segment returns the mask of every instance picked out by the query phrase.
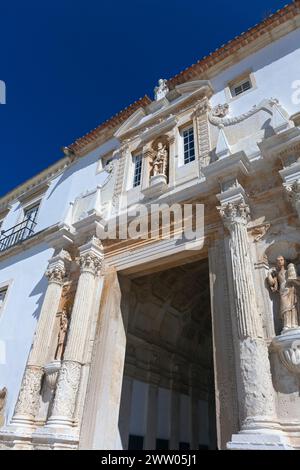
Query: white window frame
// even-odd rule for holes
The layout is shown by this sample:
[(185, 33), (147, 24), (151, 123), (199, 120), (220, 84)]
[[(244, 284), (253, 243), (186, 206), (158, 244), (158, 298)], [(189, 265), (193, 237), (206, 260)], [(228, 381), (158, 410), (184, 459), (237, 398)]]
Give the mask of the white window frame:
[(10, 281), (7, 281), (0, 283), (0, 292), (4, 290), (6, 290), (6, 291), (3, 303), (0, 306), (0, 319), (2, 318), (4, 311), (5, 308), (7, 304), (9, 295), (10, 294), (11, 286), (13, 281), (12, 280), (8, 280)]
[[(130, 187), (133, 189), (140, 188), (142, 184), (143, 166), (143, 156), (142, 152), (136, 152), (136, 153), (132, 155), (132, 169), (130, 177), (131, 177)], [(140, 160), (140, 173), (139, 184), (135, 185), (136, 165), (136, 161), (138, 157)]]
[[(251, 70), (247, 70), (229, 82), (227, 84), (225, 91), (226, 98), (228, 102), (231, 101), (235, 100), (250, 93), (257, 88), (256, 80), (254, 74)], [(233, 90), (247, 81), (249, 81), (250, 85), (250, 88), (236, 95)]]
[(105, 167), (109, 162), (114, 160), (115, 158), (112, 152), (109, 152), (99, 157), (96, 174), (101, 173), (99, 172), (105, 171)]
[[(178, 163), (178, 167), (185, 167), (189, 165), (194, 163), (197, 160), (198, 156), (197, 151), (196, 134), (195, 130), (194, 121), (189, 121), (189, 122), (185, 124), (177, 130), (179, 130), (179, 135), (180, 143), (179, 148)], [(194, 160), (185, 163), (184, 152), (184, 135), (183, 135), (185, 131), (189, 130), (190, 129), (194, 130), (193, 131), (194, 147)]]
[(37, 211), (36, 218), (36, 223), (37, 223), (41, 206), (42, 204), (42, 199), (43, 199), (40, 195), (39, 197), (28, 201), (28, 202), (21, 204), (21, 210), (16, 225), (26, 220), (25, 217), (26, 212), (32, 208), (36, 206), (39, 206)]

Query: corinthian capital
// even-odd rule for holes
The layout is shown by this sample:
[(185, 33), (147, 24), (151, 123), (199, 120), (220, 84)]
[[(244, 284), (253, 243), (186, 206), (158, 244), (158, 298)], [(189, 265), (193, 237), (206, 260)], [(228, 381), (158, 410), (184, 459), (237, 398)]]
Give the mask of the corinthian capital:
[(290, 185), (286, 185), (285, 188), (287, 196), (290, 201), (297, 212), (299, 217), (300, 217), (300, 179), (299, 179), (295, 181)]
[(88, 253), (81, 255), (78, 259), (78, 263), (80, 267), (81, 272), (89, 272), (95, 275), (99, 274), (101, 270), (102, 264), (102, 258), (101, 258), (93, 253)]
[(67, 251), (63, 250), (61, 250), (58, 254), (53, 257), (49, 262), (48, 268), (45, 274), (48, 278), (49, 282), (54, 282), (60, 284), (62, 284), (65, 276), (66, 274), (66, 267), (65, 263), (70, 261), (71, 259), (70, 255)]
[(248, 221), (250, 217), (250, 211), (249, 206), (242, 201), (235, 202), (230, 202), (219, 207), (217, 207), (223, 220), (224, 225), (230, 230), (236, 225), (247, 225)]
[(54, 267), (49, 267), (45, 274), (48, 278), (49, 282), (55, 282), (61, 284), (62, 284), (64, 278), (66, 273), (64, 267), (60, 266), (52, 266)]
[(79, 248), (79, 256), (76, 260), (80, 267), (81, 273), (86, 272), (92, 273), (94, 275), (98, 275), (100, 272), (102, 267), (104, 255), (103, 254), (103, 247), (101, 241), (97, 237), (93, 236), (87, 243)]

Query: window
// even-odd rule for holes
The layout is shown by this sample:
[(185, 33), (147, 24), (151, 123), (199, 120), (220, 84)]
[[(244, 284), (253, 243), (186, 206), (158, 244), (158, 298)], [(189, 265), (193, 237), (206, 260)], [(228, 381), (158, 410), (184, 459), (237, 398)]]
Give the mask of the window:
[(142, 155), (138, 155), (134, 157), (134, 168), (133, 183), (133, 187), (136, 187), (140, 185), (141, 184), (142, 166)]
[(129, 435), (128, 451), (129, 450), (143, 450), (143, 444), (144, 438), (143, 436), (133, 435)]
[(1, 314), (2, 307), (3, 307), (6, 296), (7, 295), (8, 287), (3, 287), (5, 288), (0, 288), (0, 312)]
[(193, 127), (190, 127), (190, 128), (183, 130), (182, 134), (183, 138), (184, 154), (184, 164), (187, 164), (195, 160), (195, 151), (194, 136), (194, 132)]
[(240, 95), (246, 91), (250, 90), (252, 88), (252, 84), (249, 76), (240, 81), (233, 84), (230, 88), (231, 94), (232, 96), (236, 96)]
[(186, 442), (180, 442), (179, 445), (179, 450), (190, 450), (190, 444)]
[(37, 215), (39, 207), (39, 204), (37, 204), (29, 208), (25, 209), (24, 210), (24, 220), (29, 220), (34, 223), (36, 223)]
[(169, 450), (169, 441), (165, 439), (158, 439), (160, 438), (156, 439), (156, 450)]

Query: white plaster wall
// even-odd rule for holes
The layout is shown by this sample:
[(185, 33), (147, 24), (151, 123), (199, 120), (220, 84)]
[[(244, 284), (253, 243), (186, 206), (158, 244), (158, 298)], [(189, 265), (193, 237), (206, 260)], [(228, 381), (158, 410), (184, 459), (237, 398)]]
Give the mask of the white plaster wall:
[(228, 82), (236, 78), (250, 68), (255, 76), (257, 88), (251, 90), (230, 101), (230, 105), (231, 115), (234, 116), (245, 112), (265, 98), (278, 98), (285, 109), (291, 114), (299, 111), (300, 106), (292, 103), (292, 83), (296, 80), (300, 80), (300, 30), (295, 30), (287, 35), (246, 58), (235, 65), (229, 68), (211, 81), (215, 93), (211, 100), (213, 106), (227, 101), (224, 90)]
[(17, 397), (36, 325), (47, 284), (47, 280), (44, 275), (47, 266), (47, 262), (52, 255), (52, 250), (48, 248), (45, 244), (40, 244), (9, 259), (0, 262), (0, 284), (11, 282), (6, 303), (0, 317), (0, 349), (2, 354), (0, 356), (0, 389), (5, 386), (8, 390), (8, 394), (7, 403), (5, 411), (7, 421), (11, 418)]

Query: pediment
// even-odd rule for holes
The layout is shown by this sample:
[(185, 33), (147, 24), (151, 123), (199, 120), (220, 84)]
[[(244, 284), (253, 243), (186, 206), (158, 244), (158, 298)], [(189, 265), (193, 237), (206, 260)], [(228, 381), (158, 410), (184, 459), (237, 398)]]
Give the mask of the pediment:
[(146, 114), (143, 108), (138, 108), (120, 127), (115, 133), (114, 136), (119, 139), (120, 138), (125, 134), (132, 128), (139, 124), (141, 120)]
[(175, 86), (176, 91), (179, 95), (190, 94), (203, 88), (203, 92), (208, 93), (213, 93), (213, 90), (211, 84), (208, 80), (195, 80), (193, 81), (185, 82), (185, 83)]

